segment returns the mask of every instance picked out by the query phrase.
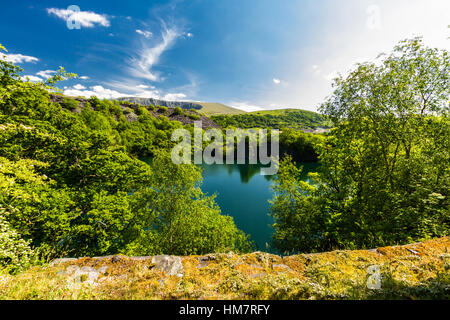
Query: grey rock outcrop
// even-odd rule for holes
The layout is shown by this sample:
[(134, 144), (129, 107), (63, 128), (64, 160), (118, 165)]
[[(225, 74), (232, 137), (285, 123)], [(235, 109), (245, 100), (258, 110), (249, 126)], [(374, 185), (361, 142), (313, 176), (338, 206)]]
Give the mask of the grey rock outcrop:
[(159, 269), (165, 272), (169, 275), (177, 275), (178, 277), (182, 277), (183, 275), (183, 267), (181, 258), (177, 256), (161, 255), (157, 255), (159, 256), (154, 256), (152, 259), (152, 263), (155, 264), (155, 268)]

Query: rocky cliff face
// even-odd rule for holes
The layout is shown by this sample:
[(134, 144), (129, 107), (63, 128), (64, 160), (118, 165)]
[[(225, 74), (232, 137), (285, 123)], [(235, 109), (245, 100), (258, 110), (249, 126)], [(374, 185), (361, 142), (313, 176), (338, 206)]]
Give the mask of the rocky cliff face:
[(194, 102), (180, 101), (170, 101), (151, 98), (128, 97), (117, 98), (118, 101), (126, 101), (137, 104), (146, 105), (152, 105), (156, 106), (158, 105), (167, 107), (171, 108), (180, 107), (184, 109), (194, 109), (199, 110), (203, 107), (201, 105)]
[(313, 254), (303, 254), (283, 257), (261, 252), (246, 254), (225, 253), (182, 257), (165, 255), (144, 257), (109, 256), (105, 257), (57, 259), (47, 266), (34, 268), (16, 276), (0, 275), (0, 299), (22, 299), (26, 298), (43, 299), (387, 299), (398, 298), (409, 299), (450, 298), (450, 239), (446, 237), (403, 246), (385, 247), (371, 250), (337, 251)]

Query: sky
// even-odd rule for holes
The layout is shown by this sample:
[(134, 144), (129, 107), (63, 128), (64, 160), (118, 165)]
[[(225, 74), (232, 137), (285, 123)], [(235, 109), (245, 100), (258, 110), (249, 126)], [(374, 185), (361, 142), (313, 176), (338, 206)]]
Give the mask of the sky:
[(421, 35), (428, 46), (450, 50), (450, 0), (348, 0), (344, 1), (326, 0), (319, 1), (293, 0), (188, 0), (159, 1), (139, 0), (120, 1), (112, 0), (31, 1), (3, 0), (0, 15), (0, 42), (7, 50), (5, 58), (23, 67), (23, 78), (32, 81), (45, 80), (61, 66), (80, 77), (62, 82), (58, 85), (67, 95), (114, 99), (123, 96), (134, 96), (189, 101), (219, 102), (247, 111), (282, 108), (298, 108), (315, 111), (332, 91), (332, 80), (339, 74), (345, 75), (356, 63), (374, 60), (381, 52), (389, 52), (401, 40)]

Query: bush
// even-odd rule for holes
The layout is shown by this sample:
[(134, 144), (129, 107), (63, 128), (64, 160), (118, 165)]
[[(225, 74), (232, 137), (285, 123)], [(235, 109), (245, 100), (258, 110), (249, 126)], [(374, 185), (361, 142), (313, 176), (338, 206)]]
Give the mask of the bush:
[(134, 112), (134, 110), (128, 107), (124, 107), (126, 108), (123, 108), (123, 113), (125, 114), (129, 114)]
[(158, 112), (160, 113), (164, 113), (165, 115), (168, 111), (168, 108), (164, 106), (158, 106)]
[(62, 104), (63, 104), (63, 107), (69, 110), (73, 110), (77, 108), (79, 105), (79, 101), (76, 100), (68, 97), (64, 97)]
[(138, 106), (137, 110), (137, 114), (140, 115), (148, 115), (149, 113), (147, 109), (143, 106)]
[(174, 114), (177, 115), (181, 115), (183, 114), (183, 110), (179, 107), (176, 107), (174, 110)]
[(30, 265), (33, 254), (28, 242), (22, 239), (20, 234), (19, 234), (13, 229), (5, 218), (6, 212), (4, 209), (0, 209), (0, 270), (5, 270), (10, 273), (16, 273), (24, 270)]
[(188, 117), (193, 120), (200, 120), (200, 116), (196, 114), (189, 114)]

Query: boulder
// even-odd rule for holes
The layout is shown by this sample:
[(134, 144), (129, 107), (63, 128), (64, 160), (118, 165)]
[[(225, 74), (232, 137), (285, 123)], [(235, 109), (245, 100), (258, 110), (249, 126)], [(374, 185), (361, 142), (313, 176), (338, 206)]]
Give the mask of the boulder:
[(163, 255), (157, 255), (159, 256), (155, 256), (152, 258), (152, 262), (154, 265), (154, 267), (165, 272), (169, 275), (176, 275), (180, 277), (184, 276), (183, 275), (183, 266), (181, 262), (182, 261), (180, 257), (175, 256)]

